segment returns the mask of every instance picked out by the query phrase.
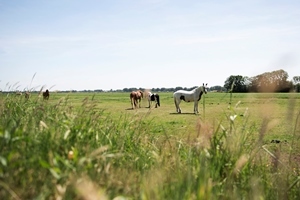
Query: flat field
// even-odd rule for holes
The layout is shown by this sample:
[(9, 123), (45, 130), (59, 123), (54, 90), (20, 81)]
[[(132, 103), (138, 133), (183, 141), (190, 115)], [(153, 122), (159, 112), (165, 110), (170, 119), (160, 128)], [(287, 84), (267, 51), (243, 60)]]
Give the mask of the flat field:
[(253, 132), (259, 133), (263, 120), (268, 120), (268, 130), (265, 134), (264, 141), (267, 143), (274, 139), (283, 140), (289, 140), (293, 131), (296, 118), (300, 111), (300, 94), (298, 93), (208, 93), (199, 101), (199, 114), (195, 115), (193, 112), (194, 103), (182, 101), (180, 105), (182, 112), (181, 114), (176, 113), (173, 97), (173, 93), (159, 93), (160, 96), (161, 106), (155, 109), (153, 101), (149, 110), (149, 104), (146, 98), (142, 99), (141, 104), (141, 108), (137, 109), (132, 109), (129, 94), (127, 93), (105, 92), (107, 93), (52, 93), (49, 102), (55, 104), (62, 98), (68, 97), (70, 103), (75, 107), (79, 107), (83, 105), (85, 98), (96, 102), (97, 108), (105, 110), (104, 113), (109, 114), (117, 118), (122, 115), (136, 115), (151, 120), (158, 126), (163, 126), (168, 133), (182, 135), (191, 131), (196, 132), (198, 120), (204, 121), (208, 124), (210, 124), (212, 128), (224, 122), (224, 127), (227, 123), (227, 120), (236, 115), (235, 122), (239, 127), (239, 122), (246, 123), (257, 130)]
[(172, 93), (159, 93), (161, 106), (157, 108), (149, 107), (146, 98), (141, 101), (141, 108), (132, 109), (129, 94), (112, 92), (102, 93), (57, 93), (51, 92), (49, 100), (44, 100), (33, 93), (29, 99), (13, 94), (0, 94), (0, 199), (181, 199), (300, 199), (300, 93), (206, 93), (199, 102), (199, 114), (193, 114), (193, 103), (180, 102), (182, 114), (176, 113)]

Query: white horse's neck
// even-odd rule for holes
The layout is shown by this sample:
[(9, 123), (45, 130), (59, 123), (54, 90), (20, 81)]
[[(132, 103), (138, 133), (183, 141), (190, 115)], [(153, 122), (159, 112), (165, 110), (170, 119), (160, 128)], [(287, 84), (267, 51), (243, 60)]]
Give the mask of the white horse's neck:
[(197, 88), (196, 89), (195, 93), (198, 98), (197, 100), (199, 101), (200, 100), (203, 93), (204, 93), (203, 90), (203, 86), (201, 86)]
[(195, 92), (198, 93), (200, 93), (202, 91), (203, 93), (203, 86), (199, 86), (201, 87), (195, 88)]

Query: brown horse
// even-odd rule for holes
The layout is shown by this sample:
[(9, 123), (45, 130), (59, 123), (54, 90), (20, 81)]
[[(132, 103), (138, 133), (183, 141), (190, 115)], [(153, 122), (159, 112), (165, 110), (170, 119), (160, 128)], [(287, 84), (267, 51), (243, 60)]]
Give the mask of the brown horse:
[(139, 90), (137, 91), (133, 91), (130, 93), (130, 97), (131, 101), (132, 109), (139, 107), (140, 109), (141, 105), (141, 100), (143, 97), (143, 92)]
[(43, 91), (43, 96), (44, 100), (48, 100), (50, 95), (49, 92), (48, 88), (44, 93)]

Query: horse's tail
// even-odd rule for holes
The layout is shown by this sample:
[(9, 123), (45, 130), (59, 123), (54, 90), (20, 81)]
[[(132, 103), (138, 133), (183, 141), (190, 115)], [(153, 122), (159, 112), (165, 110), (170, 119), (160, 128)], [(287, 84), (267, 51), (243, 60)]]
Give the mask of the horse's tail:
[(160, 98), (158, 94), (156, 94), (157, 105), (160, 106)]

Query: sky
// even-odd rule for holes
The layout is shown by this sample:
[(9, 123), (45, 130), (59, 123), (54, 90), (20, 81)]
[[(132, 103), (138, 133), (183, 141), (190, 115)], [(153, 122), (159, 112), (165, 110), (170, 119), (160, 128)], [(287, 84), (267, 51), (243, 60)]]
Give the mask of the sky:
[(251, 77), (267, 72), (282, 69), (289, 73), (289, 81), (294, 76), (300, 76), (300, 0), (189, 0), (185, 1), (177, 0), (28, 0), (0, 0), (0, 91), (13, 90), (38, 90), (42, 87), (52, 90), (103, 90), (131, 88), (160, 88), (191, 87), (208, 83), (209, 87), (219, 85), (223, 86), (227, 78), (232, 75), (239, 75)]

